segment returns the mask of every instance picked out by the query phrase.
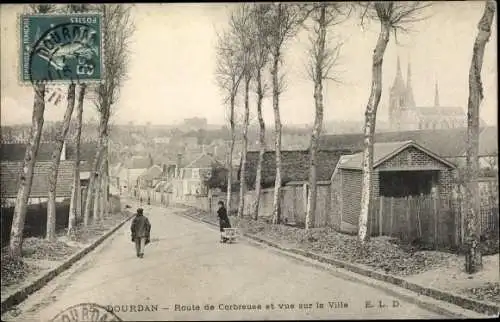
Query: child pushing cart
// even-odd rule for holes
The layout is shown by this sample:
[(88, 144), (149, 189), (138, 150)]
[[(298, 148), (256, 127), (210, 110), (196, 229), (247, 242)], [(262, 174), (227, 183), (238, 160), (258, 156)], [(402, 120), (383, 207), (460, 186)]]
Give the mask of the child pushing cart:
[(223, 201), (219, 201), (218, 204), (219, 207), (217, 211), (218, 216), (219, 220), (221, 236), (221, 243), (232, 242), (235, 238), (235, 234), (236, 232), (234, 228), (231, 228), (231, 226), (225, 206)]

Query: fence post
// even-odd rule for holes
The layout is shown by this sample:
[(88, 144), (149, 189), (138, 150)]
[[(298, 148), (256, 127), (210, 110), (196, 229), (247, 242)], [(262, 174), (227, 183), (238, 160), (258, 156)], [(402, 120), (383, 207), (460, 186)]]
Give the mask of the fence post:
[(408, 241), (411, 241), (412, 239), (411, 219), (411, 206), (412, 198), (413, 197), (409, 196), (406, 198), (407, 202), (406, 212), (407, 230), (407, 235)]
[(433, 208), (434, 226), (434, 240), (435, 248), (439, 247), (438, 246), (438, 233), (439, 217), (439, 213), (437, 207), (437, 198), (435, 195), (432, 199), (433, 204)]
[(393, 231), (393, 224), (394, 206), (394, 197), (391, 197), (390, 200), (390, 235), (388, 235), (392, 237)]
[(421, 239), (422, 237), (422, 231), (420, 214), (422, 198), (421, 196), (416, 198), (416, 211), (417, 229), (418, 239)]
[(379, 224), (379, 235), (380, 237), (383, 233), (383, 198), (385, 197), (381, 196), (380, 195), (379, 213), (379, 221), (378, 226)]

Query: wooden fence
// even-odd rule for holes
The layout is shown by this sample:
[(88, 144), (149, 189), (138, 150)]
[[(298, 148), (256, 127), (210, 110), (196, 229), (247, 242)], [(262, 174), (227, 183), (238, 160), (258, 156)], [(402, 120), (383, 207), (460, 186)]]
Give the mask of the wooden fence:
[[(437, 247), (458, 247), (464, 243), (464, 228), (465, 222), (462, 215), (463, 201), (450, 198), (446, 199), (437, 197), (425, 196), (412, 197), (396, 198), (379, 197), (372, 199), (369, 220), (369, 231), (371, 236), (378, 236), (382, 235), (398, 237), (402, 240), (410, 242), (417, 241)], [(481, 198), (481, 213), (480, 227), (482, 235), (499, 234), (499, 227), (498, 201), (489, 196)]]

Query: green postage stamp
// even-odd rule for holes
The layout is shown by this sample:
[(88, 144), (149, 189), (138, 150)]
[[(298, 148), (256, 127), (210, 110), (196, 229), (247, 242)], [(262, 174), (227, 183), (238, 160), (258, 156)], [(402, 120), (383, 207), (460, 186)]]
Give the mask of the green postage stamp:
[(20, 18), (20, 40), (21, 50), (20, 65), (21, 81), (26, 84), (41, 83), (64, 83), (97, 82), (103, 80), (103, 51), (102, 16), (97, 13), (83, 13), (81, 14), (23, 14)]

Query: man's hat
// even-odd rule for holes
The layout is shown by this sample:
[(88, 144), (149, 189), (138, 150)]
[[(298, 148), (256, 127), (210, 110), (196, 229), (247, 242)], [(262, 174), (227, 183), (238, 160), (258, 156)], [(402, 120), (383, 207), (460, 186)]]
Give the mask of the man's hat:
[(143, 214), (143, 208), (138, 208), (137, 211), (138, 214)]

